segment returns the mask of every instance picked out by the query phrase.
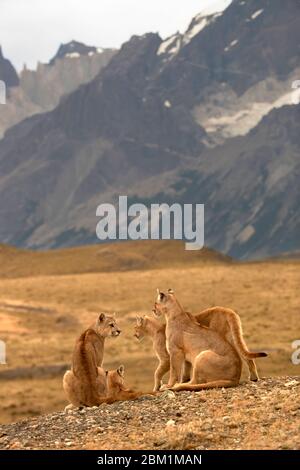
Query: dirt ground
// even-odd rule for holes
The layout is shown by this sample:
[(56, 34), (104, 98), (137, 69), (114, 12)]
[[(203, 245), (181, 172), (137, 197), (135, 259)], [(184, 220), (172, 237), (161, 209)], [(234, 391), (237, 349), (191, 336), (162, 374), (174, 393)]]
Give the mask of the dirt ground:
[(130, 402), (123, 402), (91, 408), (73, 410), (67, 413), (60, 412), (0, 427), (0, 449), (149, 449), (200, 449), (300, 449), (299, 427), (300, 423), (300, 377), (287, 377), (263, 379), (257, 383), (247, 383), (231, 389), (217, 389), (193, 393), (183, 392), (175, 394), (169, 391), (157, 397), (146, 397)]

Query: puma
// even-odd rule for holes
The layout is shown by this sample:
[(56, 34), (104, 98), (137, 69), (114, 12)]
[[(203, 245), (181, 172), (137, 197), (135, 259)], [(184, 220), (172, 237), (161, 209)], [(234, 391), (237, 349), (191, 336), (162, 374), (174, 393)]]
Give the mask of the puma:
[(105, 373), (102, 368), (104, 349), (104, 343), (106, 338), (119, 336), (121, 332), (117, 325), (114, 317), (101, 313), (94, 325), (83, 332), (76, 342), (73, 354), (72, 364), (72, 368), (66, 372), (63, 378), (63, 387), (69, 402), (75, 407), (99, 405), (106, 402), (106, 382)]
[[(243, 337), (243, 334), (240, 317), (234, 310), (227, 308), (217, 306), (215, 307), (208, 308), (193, 316), (202, 326), (206, 326), (216, 331), (231, 344), (235, 347), (241, 358), (246, 361), (250, 374), (250, 380), (255, 381), (259, 380), (259, 378), (254, 358), (263, 357), (260, 353), (253, 353), (249, 351)], [(158, 329), (162, 326), (159, 322), (156, 321), (148, 333), (152, 337), (153, 328), (156, 323)], [(145, 325), (145, 333), (146, 335), (149, 328)], [(160, 336), (165, 333), (161, 331)], [(150, 320), (146, 322), (149, 323)]]
[(108, 398), (112, 401), (122, 401), (133, 400), (140, 397), (147, 395), (156, 395), (151, 392), (147, 393), (134, 391), (129, 389), (125, 386), (125, 381), (124, 377), (125, 369), (122, 364), (117, 370), (106, 371), (107, 381), (106, 380), (107, 388), (107, 394)]
[[(259, 380), (256, 365), (253, 359), (249, 358), (257, 357), (257, 353), (251, 353), (244, 342), (240, 318), (238, 314), (229, 308), (219, 307), (213, 307), (204, 310), (194, 316), (197, 322), (216, 331), (231, 344), (234, 346), (241, 358), (245, 360), (248, 366), (250, 374), (250, 380), (255, 381)], [(159, 361), (158, 366), (154, 374), (154, 391), (159, 390), (163, 376), (170, 370), (170, 360), (166, 345), (166, 334), (165, 332), (166, 326), (156, 319), (148, 316), (137, 316), (134, 331), (134, 335), (137, 339), (142, 340), (144, 336), (148, 336), (152, 339), (153, 349)], [(184, 382), (190, 379), (190, 368), (188, 363), (185, 363), (183, 380)]]
[(166, 340), (165, 325), (160, 323), (157, 319), (147, 316), (142, 317), (137, 317), (135, 326), (134, 331), (134, 335), (138, 340), (142, 340), (144, 336), (150, 336), (152, 340), (153, 344), (153, 348), (159, 362), (154, 374), (154, 386), (153, 391), (158, 391), (160, 387), (163, 376), (169, 371), (170, 367), (170, 359), (169, 354), (166, 347)]
[[(244, 357), (246, 351), (252, 359), (256, 357), (265, 357), (266, 353), (250, 353), (247, 349), (241, 334), (240, 322), (238, 322), (239, 328), (231, 328), (231, 338), (232, 344), (219, 334), (224, 330), (224, 323), (219, 332), (213, 330), (218, 322), (210, 321), (210, 328), (198, 323), (195, 317), (184, 311), (175, 296), (170, 289), (167, 294), (159, 291), (157, 297), (154, 308), (154, 312), (158, 317), (163, 313), (166, 318), (166, 348), (170, 356), (170, 376), (168, 387), (178, 391), (183, 390), (198, 390), (216, 387), (228, 387), (238, 385), (241, 373), (241, 359), (237, 351), (242, 352)], [(190, 362), (192, 369), (190, 383), (177, 383), (182, 381), (182, 373), (185, 362)], [(214, 312), (208, 310), (201, 313), (205, 322)], [(235, 312), (230, 311), (229, 326), (236, 317)], [(240, 336), (237, 340), (234, 335), (239, 330)]]

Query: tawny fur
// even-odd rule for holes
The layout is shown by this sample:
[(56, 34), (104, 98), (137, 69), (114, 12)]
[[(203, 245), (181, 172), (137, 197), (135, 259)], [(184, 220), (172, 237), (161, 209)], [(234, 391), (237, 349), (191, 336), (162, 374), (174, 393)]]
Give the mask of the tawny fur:
[[(204, 388), (238, 386), (241, 374), (241, 360), (235, 348), (218, 333), (210, 328), (200, 325), (192, 315), (184, 311), (175, 296), (173, 292), (163, 293), (159, 292), (155, 304), (155, 310), (157, 315), (164, 314), (166, 319), (166, 344), (167, 350), (170, 356), (170, 375), (169, 382), (167, 387), (176, 391), (185, 390), (200, 390)], [(182, 383), (182, 373), (185, 361), (190, 362), (192, 369), (190, 383)]]
[(72, 405), (77, 407), (84, 406), (92, 406), (107, 402), (106, 395), (106, 380), (105, 373), (101, 367), (103, 360), (105, 338), (111, 336), (118, 336), (120, 332), (114, 317), (100, 314), (95, 324), (83, 332), (76, 342), (73, 354), (72, 364), (72, 368), (66, 372), (63, 378), (63, 387), (68, 400)]
[[(248, 349), (243, 337), (242, 327), (239, 315), (231, 309), (217, 306), (203, 310), (198, 314), (193, 316), (200, 325), (208, 327), (217, 332), (233, 346), (234, 346), (241, 358), (246, 361), (250, 374), (250, 380), (255, 381), (259, 380), (256, 365), (252, 357), (265, 357), (266, 353), (251, 353)], [(170, 360), (166, 345), (166, 332), (165, 334), (166, 325), (161, 323), (160, 321), (152, 317), (146, 316), (139, 316), (135, 327), (134, 334), (138, 339), (142, 339), (145, 335), (151, 337), (154, 351), (159, 361), (159, 363), (154, 375), (154, 390), (159, 390), (163, 376), (169, 371), (170, 365)], [(190, 363), (185, 363), (182, 381), (185, 382), (190, 379)]]
[(147, 316), (142, 317), (138, 317), (137, 322), (135, 326), (134, 333), (135, 337), (140, 340), (145, 336), (150, 336), (152, 340), (153, 346), (154, 351), (157, 357), (159, 362), (154, 374), (154, 386), (153, 390), (158, 391), (160, 387), (163, 376), (169, 371), (170, 367), (170, 359), (169, 354), (166, 348), (166, 340), (165, 325), (158, 320), (154, 318)]
[(117, 370), (108, 371), (107, 376), (107, 395), (111, 401), (125, 401), (134, 400), (137, 398), (147, 395), (154, 395), (153, 391), (148, 393), (136, 391), (129, 389), (125, 386), (124, 371), (124, 366), (120, 366)]

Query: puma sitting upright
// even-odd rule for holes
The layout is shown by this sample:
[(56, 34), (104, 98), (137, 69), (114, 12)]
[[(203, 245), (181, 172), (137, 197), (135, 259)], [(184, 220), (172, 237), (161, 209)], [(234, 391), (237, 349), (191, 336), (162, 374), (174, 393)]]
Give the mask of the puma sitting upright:
[[(166, 318), (166, 347), (170, 357), (170, 376), (168, 387), (173, 387), (174, 390), (198, 390), (215, 387), (225, 387), (234, 386), (239, 383), (241, 372), (241, 360), (237, 350), (241, 343), (251, 357), (264, 357), (266, 353), (249, 353), (241, 336), (237, 342), (231, 330), (232, 337), (227, 341), (219, 332), (213, 330), (217, 323), (210, 322), (210, 328), (200, 325), (190, 313), (184, 311), (171, 290), (166, 294), (159, 292), (155, 303), (154, 312), (158, 316), (164, 313)], [(182, 381), (182, 373), (185, 362), (189, 362), (192, 367), (192, 375), (189, 384), (174, 384)], [(202, 317), (207, 320), (212, 315), (212, 311), (206, 311)], [(236, 318), (231, 314), (230, 319)], [(231, 338), (233, 345), (229, 343)]]
[(99, 405), (106, 402), (106, 381), (105, 372), (102, 368), (104, 349), (104, 343), (106, 338), (119, 336), (121, 332), (117, 325), (114, 317), (101, 313), (94, 325), (83, 332), (76, 342), (73, 354), (72, 364), (72, 368), (66, 372), (63, 378), (63, 388), (70, 403), (75, 407)]
[[(208, 308), (193, 316), (199, 324), (210, 328), (217, 332), (231, 344), (237, 351), (239, 355), (247, 364), (250, 374), (250, 381), (257, 381), (259, 378), (254, 358), (262, 356), (249, 351), (244, 341), (240, 318), (238, 314), (231, 309), (217, 306), (216, 307)], [(161, 323), (160, 321), (152, 317), (146, 316), (137, 316), (134, 331), (134, 336), (140, 340), (145, 336), (151, 337), (153, 344), (153, 349), (159, 361), (159, 363), (154, 375), (154, 391), (159, 390), (163, 376), (170, 370), (170, 361), (169, 354), (166, 347), (166, 325)], [(184, 382), (190, 379), (189, 363), (185, 363), (183, 381)]]

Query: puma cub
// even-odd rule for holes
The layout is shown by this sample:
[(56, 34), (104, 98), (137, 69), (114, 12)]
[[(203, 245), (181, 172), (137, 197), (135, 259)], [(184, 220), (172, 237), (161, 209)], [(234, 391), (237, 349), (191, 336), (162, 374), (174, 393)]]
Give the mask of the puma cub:
[(128, 389), (125, 385), (125, 379), (124, 377), (125, 369), (122, 364), (117, 370), (106, 371), (107, 382), (106, 380), (107, 388), (107, 394), (108, 398), (112, 401), (122, 401), (133, 400), (140, 397), (147, 395), (155, 395), (151, 392), (147, 393), (142, 392), (138, 392)]
[(162, 379), (165, 374), (169, 371), (170, 367), (170, 359), (169, 354), (166, 347), (166, 340), (165, 325), (158, 320), (152, 317), (146, 316), (142, 317), (136, 317), (136, 324), (134, 330), (134, 335), (138, 340), (142, 340), (144, 336), (150, 336), (152, 340), (153, 344), (153, 349), (157, 357), (159, 362), (154, 374), (154, 386), (153, 391), (158, 391), (161, 385)]

